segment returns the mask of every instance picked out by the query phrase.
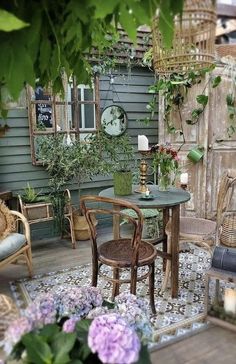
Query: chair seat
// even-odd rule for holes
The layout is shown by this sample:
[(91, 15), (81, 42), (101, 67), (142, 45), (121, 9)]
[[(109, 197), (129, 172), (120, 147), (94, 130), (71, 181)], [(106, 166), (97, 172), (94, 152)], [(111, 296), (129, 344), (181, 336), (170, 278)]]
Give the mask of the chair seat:
[(26, 239), (24, 235), (22, 234), (16, 233), (12, 233), (2, 240), (0, 240), (0, 261), (4, 259), (18, 251), (19, 249), (23, 247), (26, 242)]
[[(110, 265), (122, 268), (131, 266), (132, 257), (133, 255), (133, 251), (131, 245), (131, 239), (127, 239), (123, 239), (115, 240), (111, 240), (106, 242), (102, 244), (98, 247), (98, 255), (99, 259), (103, 264)], [(156, 248), (151, 244), (145, 241), (141, 241), (139, 249), (138, 266), (143, 266), (151, 263), (156, 258), (157, 254)]]
[[(214, 234), (216, 230), (216, 222), (214, 221), (201, 218), (181, 217), (180, 220), (180, 231), (179, 229), (180, 238), (189, 238), (193, 237), (194, 238), (197, 236), (202, 239), (209, 236)], [(171, 232), (171, 221), (169, 221), (166, 226), (166, 232), (167, 234)]]

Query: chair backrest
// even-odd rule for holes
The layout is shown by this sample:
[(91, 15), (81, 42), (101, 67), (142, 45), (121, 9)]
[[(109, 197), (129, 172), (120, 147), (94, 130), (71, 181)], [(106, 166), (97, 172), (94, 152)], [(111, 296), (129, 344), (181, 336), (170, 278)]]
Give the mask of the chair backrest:
[(232, 169), (228, 169), (222, 176), (219, 188), (217, 200), (216, 223), (219, 228), (222, 223), (223, 215), (223, 214), (227, 209), (231, 200), (234, 189), (234, 187), (236, 180), (236, 170)]
[[(96, 225), (94, 222), (94, 215), (110, 215), (113, 217), (115, 214), (119, 219), (119, 217), (124, 219), (133, 224), (134, 228), (132, 235), (131, 242), (134, 251), (138, 251), (139, 244), (141, 240), (142, 231), (143, 225), (143, 216), (141, 210), (135, 205), (131, 203), (121, 199), (115, 199), (97, 196), (91, 195), (81, 197), (80, 203), (80, 207), (83, 214), (85, 216), (90, 228), (91, 237), (93, 245), (94, 252), (96, 253), (97, 250), (96, 247), (97, 230)], [(120, 209), (131, 209), (137, 216), (136, 218), (132, 217)], [(95, 202), (98, 207), (93, 207)], [(90, 204), (93, 203), (93, 206)]]

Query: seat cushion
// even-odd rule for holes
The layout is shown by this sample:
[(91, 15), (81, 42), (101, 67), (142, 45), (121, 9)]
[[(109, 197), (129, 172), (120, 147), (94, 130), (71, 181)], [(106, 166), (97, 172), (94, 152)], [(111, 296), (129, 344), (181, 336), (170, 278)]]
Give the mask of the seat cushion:
[(22, 234), (16, 233), (12, 233), (7, 236), (7, 237), (0, 241), (0, 261), (8, 257), (16, 252), (26, 243), (26, 239), (24, 235)]
[[(98, 247), (98, 252), (99, 260), (103, 263), (107, 265), (117, 266), (121, 268), (124, 267), (130, 267), (131, 265), (132, 252), (131, 241), (130, 239), (124, 239), (114, 240), (109, 241), (102, 244)], [(156, 248), (151, 244), (145, 241), (141, 241), (139, 249), (139, 253), (138, 266), (143, 266), (152, 262), (156, 258), (157, 254)]]

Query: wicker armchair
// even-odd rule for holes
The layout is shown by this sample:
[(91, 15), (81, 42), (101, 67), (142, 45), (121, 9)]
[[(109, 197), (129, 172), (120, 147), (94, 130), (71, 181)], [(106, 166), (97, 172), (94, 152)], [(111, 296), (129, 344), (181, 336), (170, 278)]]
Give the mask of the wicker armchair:
[[(196, 244), (205, 248), (212, 254), (212, 249), (214, 246), (219, 244), (219, 238), (220, 228), (222, 224), (223, 215), (226, 210), (228, 206), (232, 196), (234, 183), (236, 182), (236, 170), (227, 170), (223, 175), (220, 184), (217, 198), (216, 219), (215, 221), (210, 220), (202, 218), (184, 217), (180, 217), (180, 225), (179, 236), (180, 250), (181, 248), (181, 243), (191, 242)], [(164, 279), (162, 285), (161, 291), (164, 291), (166, 289), (171, 269), (170, 265), (170, 261), (167, 261), (166, 266), (166, 270)], [(166, 226), (167, 242), (167, 250), (169, 254), (171, 250), (170, 244), (171, 230), (171, 218)]]
[[(1, 200), (0, 203), (0, 269), (6, 265), (16, 261), (18, 258), (22, 257), (25, 259), (28, 269), (30, 278), (32, 276), (32, 256), (31, 251), (30, 228), (27, 219), (18, 211), (9, 210)], [(16, 223), (17, 221), (21, 222), (23, 226), (23, 233), (21, 234), (16, 232)]]
[[(156, 248), (150, 243), (141, 240), (142, 229), (143, 225), (143, 216), (141, 211), (137, 206), (123, 200), (94, 196), (86, 196), (81, 198), (81, 209), (86, 218), (90, 228), (92, 248), (92, 286), (97, 286), (98, 274), (102, 275), (103, 278), (112, 283), (113, 287), (112, 298), (119, 294), (119, 286), (124, 283), (130, 283), (130, 293), (136, 294), (136, 283), (149, 277), (149, 287), (150, 305), (153, 313), (156, 313), (154, 299), (154, 264), (157, 253)], [(116, 218), (123, 217), (132, 224), (134, 228), (130, 238), (122, 238), (109, 240), (97, 246), (97, 238), (98, 232), (94, 223), (93, 216), (100, 216), (109, 215)], [(100, 269), (104, 265), (111, 267), (113, 271), (113, 278), (108, 274), (102, 272)], [(127, 278), (119, 276), (123, 269), (130, 269), (130, 277)], [(131, 210), (138, 217), (134, 218), (120, 210), (125, 208)], [(97, 208), (90, 207), (93, 202), (105, 204), (106, 208), (101, 207)], [(148, 267), (147, 271), (138, 273), (138, 267)]]

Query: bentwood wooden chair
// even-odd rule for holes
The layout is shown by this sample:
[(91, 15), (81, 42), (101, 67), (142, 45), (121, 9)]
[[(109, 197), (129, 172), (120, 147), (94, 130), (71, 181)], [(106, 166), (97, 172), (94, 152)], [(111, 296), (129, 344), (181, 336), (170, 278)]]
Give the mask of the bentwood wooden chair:
[[(223, 217), (231, 199), (235, 182), (236, 182), (236, 170), (230, 169), (223, 174), (221, 179), (217, 198), (216, 217), (214, 221), (209, 219), (189, 217), (180, 217), (179, 240), (179, 244), (183, 243), (190, 242), (203, 247), (207, 249), (212, 256), (213, 247), (219, 244), (219, 235), (222, 224)], [(167, 237), (167, 252), (169, 253), (171, 250), (170, 241), (171, 243), (171, 218), (167, 224), (165, 229)], [(163, 281), (161, 290), (163, 291), (166, 289), (171, 268), (168, 260), (166, 264), (166, 269), (165, 276)], [(180, 247), (181, 250), (181, 244)]]
[[(136, 290), (137, 282), (144, 280), (149, 276), (149, 287), (150, 305), (153, 313), (156, 313), (154, 299), (154, 263), (157, 255), (156, 248), (151, 244), (141, 239), (143, 224), (143, 216), (140, 209), (134, 204), (119, 199), (115, 199), (96, 196), (86, 196), (81, 198), (81, 209), (86, 218), (90, 228), (92, 248), (92, 285), (97, 287), (98, 274), (113, 284), (112, 298), (119, 294), (119, 288), (121, 284), (126, 283), (130, 284), (130, 293), (136, 294)], [(94, 216), (98, 216), (109, 215), (114, 218), (123, 218), (130, 222), (133, 226), (133, 231), (130, 237), (109, 240), (97, 245), (97, 239), (98, 233), (97, 228), (94, 224)], [(111, 267), (113, 271), (113, 275), (109, 276), (100, 271), (103, 265)], [(137, 216), (137, 218), (133, 218), (120, 209), (131, 209)], [(125, 269), (129, 269), (129, 278), (124, 278), (120, 276), (121, 272)], [(138, 272), (138, 268), (146, 266), (147, 270)], [(91, 207), (91, 203), (96, 203), (100, 207)]]
[[(30, 228), (27, 219), (21, 213), (17, 211), (9, 210), (5, 204), (0, 199), (0, 269), (6, 265), (14, 262), (19, 258), (23, 257), (27, 265), (30, 277), (32, 277), (32, 258), (31, 249)], [(16, 230), (17, 222), (22, 223), (23, 227), (23, 233), (17, 233)]]

